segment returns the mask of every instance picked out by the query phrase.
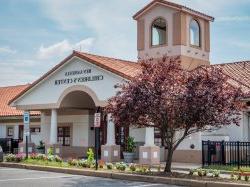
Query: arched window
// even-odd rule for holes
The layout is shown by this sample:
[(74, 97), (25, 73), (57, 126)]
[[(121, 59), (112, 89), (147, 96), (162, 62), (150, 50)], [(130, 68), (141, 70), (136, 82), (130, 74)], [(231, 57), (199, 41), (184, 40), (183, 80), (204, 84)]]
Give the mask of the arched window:
[(161, 18), (156, 19), (152, 24), (151, 31), (151, 45), (153, 46), (162, 45), (166, 44), (167, 25), (165, 20)]
[(195, 20), (193, 19), (190, 23), (190, 44), (194, 46), (200, 47), (200, 27), (199, 23)]

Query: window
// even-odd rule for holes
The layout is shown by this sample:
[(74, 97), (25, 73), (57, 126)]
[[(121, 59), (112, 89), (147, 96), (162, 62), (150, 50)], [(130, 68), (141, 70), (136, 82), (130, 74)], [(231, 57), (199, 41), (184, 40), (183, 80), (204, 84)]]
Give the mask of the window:
[(190, 44), (194, 46), (200, 47), (200, 28), (199, 24), (196, 20), (192, 20), (190, 23)]
[(31, 129), (30, 127), (30, 132), (33, 133), (39, 133), (40, 131), (40, 127), (32, 127)]
[(151, 31), (151, 45), (154, 46), (162, 45), (166, 44), (167, 25), (165, 20), (161, 18), (156, 19), (152, 24)]
[(61, 145), (66, 146), (70, 146), (70, 127), (58, 127), (58, 143)]
[(11, 137), (12, 136), (14, 135), (14, 131), (13, 127), (8, 127), (7, 130), (7, 136)]
[(155, 128), (154, 129), (154, 144), (157, 146), (161, 146), (159, 147), (163, 146), (163, 143), (161, 137), (161, 133), (159, 129)]

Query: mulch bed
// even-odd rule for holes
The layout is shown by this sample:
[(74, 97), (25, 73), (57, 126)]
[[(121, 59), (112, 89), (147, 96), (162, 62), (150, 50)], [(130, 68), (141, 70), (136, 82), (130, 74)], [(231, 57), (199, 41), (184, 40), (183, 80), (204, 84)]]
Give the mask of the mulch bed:
[[(240, 180), (242, 181), (237, 180), (233, 180), (224, 178), (217, 177), (219, 178), (207, 176), (200, 177), (200, 176), (186, 174), (184, 173), (173, 172), (171, 173), (157, 172), (153, 172), (151, 173), (144, 173), (146, 174), (141, 173), (137, 173), (137, 174), (147, 176), (147, 175), (152, 176), (163, 177), (167, 177), (181, 179), (201, 180), (204, 181), (222, 182), (236, 183), (245, 184), (249, 184), (250, 186), (250, 178), (249, 181)], [(244, 179), (243, 175), (242, 178), (243, 179)]]

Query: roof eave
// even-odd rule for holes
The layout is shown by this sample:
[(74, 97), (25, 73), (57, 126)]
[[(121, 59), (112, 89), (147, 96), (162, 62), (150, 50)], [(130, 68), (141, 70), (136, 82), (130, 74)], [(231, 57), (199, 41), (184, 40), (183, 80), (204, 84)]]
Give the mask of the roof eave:
[(134, 14), (133, 18), (134, 20), (138, 20), (141, 16), (145, 14), (145, 12), (146, 12), (154, 6), (158, 4), (172, 8), (177, 10), (182, 11), (186, 13), (188, 13), (192, 15), (197, 16), (209, 21), (213, 22), (215, 18), (211, 16), (209, 16), (205, 14), (203, 14), (197, 11), (197, 12), (181, 5), (175, 4), (173, 3), (169, 4), (171, 2), (168, 2), (168, 4), (166, 2), (159, 0), (155, 0), (153, 1), (144, 7), (135, 14)]
[(90, 62), (91, 63), (109, 71), (120, 76), (125, 79), (130, 80), (134, 77), (132, 77), (127, 75), (114, 69), (110, 68), (109, 67), (99, 63), (78, 52), (74, 50), (73, 51), (71, 55), (70, 55), (58, 64), (51, 69), (51, 70), (46, 73), (41, 77), (38, 79), (25, 89), (12, 99), (8, 102), (8, 105), (15, 107), (17, 105), (14, 103), (28, 91), (54, 72), (64, 64), (72, 58), (74, 57), (78, 57), (85, 60)]

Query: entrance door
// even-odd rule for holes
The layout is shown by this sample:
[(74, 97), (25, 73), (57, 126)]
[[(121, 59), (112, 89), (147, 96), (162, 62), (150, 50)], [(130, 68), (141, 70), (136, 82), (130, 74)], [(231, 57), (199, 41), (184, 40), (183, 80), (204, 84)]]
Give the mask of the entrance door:
[(19, 140), (22, 141), (23, 141), (23, 136), (24, 126), (23, 125), (19, 125)]
[(58, 127), (58, 135), (57, 140), (60, 145), (65, 146), (70, 146), (70, 138), (71, 140), (70, 135), (70, 127), (68, 126), (64, 127)]
[(116, 144), (119, 145), (120, 145), (121, 151), (121, 153), (125, 150), (126, 142), (127, 137), (128, 139), (129, 133), (129, 127), (120, 127), (116, 126), (115, 128), (116, 140)]

